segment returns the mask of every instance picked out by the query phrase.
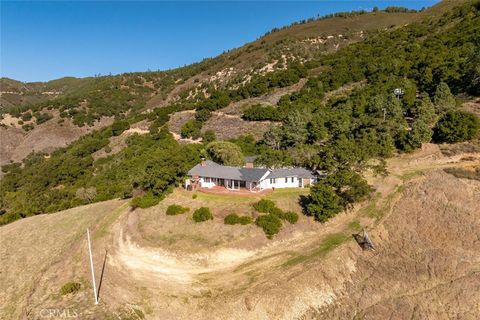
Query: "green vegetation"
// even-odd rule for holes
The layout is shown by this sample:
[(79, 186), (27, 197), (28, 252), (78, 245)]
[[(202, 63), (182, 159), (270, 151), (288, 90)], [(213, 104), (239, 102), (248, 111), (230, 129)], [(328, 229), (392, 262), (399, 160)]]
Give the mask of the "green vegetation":
[(366, 199), (373, 190), (359, 174), (353, 171), (342, 169), (330, 175), (326, 178), (321, 180), (312, 187), (310, 193), (309, 202), (306, 208), (307, 214), (314, 216), (318, 221), (322, 222), (326, 221), (354, 203)]
[(308, 70), (304, 65), (298, 64), (291, 64), (287, 70), (280, 70), (266, 74), (265, 76), (254, 75), (249, 83), (239, 89), (233, 96), (234, 99), (242, 98), (257, 97), (267, 93), (274, 88), (280, 88), (292, 85), (296, 83), (307, 75)]
[(202, 142), (206, 144), (210, 143), (211, 142), (216, 140), (216, 136), (214, 131), (210, 130), (208, 130), (204, 132), (202, 136)]
[(308, 214), (314, 216), (319, 222), (324, 222), (334, 216), (342, 210), (341, 201), (340, 197), (337, 195), (332, 187), (319, 182), (312, 187), (311, 192), (309, 199), (309, 203), (307, 209)]
[(450, 143), (461, 142), (472, 139), (478, 136), (480, 132), (480, 119), (473, 114), (461, 111), (448, 111), (438, 122), (434, 130), (433, 138), (437, 142), (446, 142)]
[(353, 232), (357, 232), (361, 231), (362, 228), (359, 221), (358, 220), (355, 220), (351, 221), (348, 225), (349, 230), (351, 230)]
[[(8, 223), (19, 218), (47, 212), (53, 212), (92, 202), (101, 201), (118, 197), (122, 198), (127, 194), (131, 194), (134, 189), (145, 192), (145, 194), (132, 200), (132, 206), (143, 208), (157, 204), (165, 193), (182, 181), (184, 175), (199, 159), (200, 145), (179, 145), (166, 130), (160, 130), (156, 135), (133, 136), (127, 139), (127, 147), (115, 155), (93, 161), (91, 154), (107, 145), (111, 133), (110, 127), (83, 137), (68, 147), (54, 152), (49, 159), (40, 154), (32, 154), (24, 160), (24, 169), (17, 166), (9, 166), (4, 169), (7, 173), (0, 183), (1, 206), (4, 211), (0, 218), (0, 224)], [(97, 194), (93, 197), (78, 197), (77, 190), (82, 187), (86, 189), (94, 187)]]
[(171, 205), (167, 208), (166, 213), (168, 215), (176, 215), (183, 214), (189, 211), (190, 209), (187, 207), (181, 207), (183, 206), (172, 204), (174, 205)]
[(215, 141), (207, 144), (206, 150), (211, 159), (217, 163), (229, 166), (244, 166), (245, 160), (241, 150), (238, 146), (233, 143), (224, 141)]
[(279, 121), (283, 120), (283, 116), (275, 107), (267, 105), (268, 106), (263, 106), (259, 104), (252, 106), (245, 110), (242, 116), (243, 120), (254, 121)]
[(81, 284), (77, 282), (68, 282), (62, 286), (60, 290), (61, 295), (73, 294), (80, 290), (81, 286)]
[(281, 230), (282, 224), (281, 220), (287, 221), (291, 224), (295, 224), (298, 220), (298, 214), (294, 212), (289, 211), (285, 212), (278, 208), (275, 203), (271, 200), (267, 199), (262, 199), (257, 202), (253, 204), (254, 209), (259, 212), (268, 214), (262, 215), (257, 218), (256, 223), (258, 226), (262, 227), (266, 235), (270, 238)]
[(253, 205), (253, 206), (256, 211), (263, 213), (271, 213), (274, 209), (275, 211), (276, 207), (275, 203), (271, 200), (266, 199), (262, 199)]
[(298, 221), (299, 217), (297, 213), (290, 211), (286, 211), (288, 212), (283, 212), (280, 217), (282, 219), (287, 221), (291, 224), (295, 224)]
[(230, 225), (240, 224), (243, 225), (251, 224), (253, 221), (251, 217), (247, 216), (238, 216), (237, 214), (233, 213), (228, 215), (224, 218), (224, 223)]
[(121, 134), (124, 131), (128, 129), (129, 129), (129, 125), (128, 121), (124, 120), (116, 120), (112, 125), (112, 134), (113, 136), (117, 136)]
[(156, 205), (162, 200), (158, 197), (149, 192), (145, 194), (145, 195), (133, 198), (131, 202), (132, 209), (133, 208), (147, 208)]
[(195, 222), (201, 222), (209, 220), (213, 220), (213, 216), (209, 208), (205, 207), (198, 208), (200, 209), (195, 210), (192, 217)]
[(190, 120), (185, 123), (181, 129), (181, 137), (184, 138), (189, 138), (196, 139), (200, 138), (201, 134), (201, 123), (198, 123), (200, 122), (194, 120)]
[(258, 216), (255, 222), (257, 226), (261, 227), (269, 239), (270, 238), (271, 238), (281, 230), (282, 225), (281, 221), (277, 216), (272, 214), (267, 214), (269, 215), (262, 215)]

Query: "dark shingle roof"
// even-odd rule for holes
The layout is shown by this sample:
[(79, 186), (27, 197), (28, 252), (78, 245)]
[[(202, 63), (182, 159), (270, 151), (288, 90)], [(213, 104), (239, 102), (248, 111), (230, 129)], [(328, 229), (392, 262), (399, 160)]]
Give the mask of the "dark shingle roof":
[(253, 182), (257, 182), (270, 170), (263, 168), (247, 168), (233, 167), (220, 165), (212, 161), (207, 160), (205, 166), (198, 164), (190, 170), (187, 174), (188, 176), (192, 176), (196, 175), (206, 177), (232, 179)]
[(315, 178), (314, 173), (304, 168), (298, 168), (289, 168), (273, 169), (269, 176), (266, 178), (281, 178), (286, 177), (297, 176), (303, 178)]

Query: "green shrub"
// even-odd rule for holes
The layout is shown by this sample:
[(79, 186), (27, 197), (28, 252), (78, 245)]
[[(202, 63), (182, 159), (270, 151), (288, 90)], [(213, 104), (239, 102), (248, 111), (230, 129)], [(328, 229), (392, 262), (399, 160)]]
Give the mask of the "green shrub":
[(133, 193), (131, 189), (126, 189), (128, 190), (124, 190), (122, 195), (122, 199), (128, 199), (133, 197)]
[(299, 217), (297, 213), (290, 211), (288, 211), (283, 213), (281, 218), (284, 220), (288, 221), (290, 224), (294, 224), (298, 221)]
[(43, 123), (53, 118), (53, 116), (47, 113), (36, 113), (34, 114), (36, 118), (36, 123), (39, 124)]
[(274, 202), (270, 200), (266, 199), (261, 199), (261, 200), (254, 204), (253, 207), (254, 207), (256, 211), (264, 213), (270, 213), (277, 208)]
[(201, 131), (202, 123), (199, 122), (194, 120), (189, 120), (182, 126), (181, 131), (180, 133), (182, 138), (187, 138), (198, 139), (201, 135)]
[(480, 119), (472, 113), (460, 111), (449, 111), (439, 120), (434, 130), (433, 139), (437, 142), (443, 142), (452, 143), (466, 141), (478, 136), (480, 129)]
[(226, 224), (233, 225), (237, 224), (246, 225), (252, 223), (252, 218), (248, 216), (238, 216), (237, 214), (233, 213), (228, 215), (224, 218), (224, 223)]
[(192, 197), (192, 199), (196, 199), (198, 195), (197, 194), (193, 194)]
[(26, 131), (30, 131), (30, 130), (34, 129), (34, 125), (32, 124), (24, 124), (22, 127), (22, 129)]
[(183, 206), (172, 204), (174, 205), (171, 205), (167, 208), (166, 213), (168, 215), (176, 215), (183, 214), (190, 210), (190, 209), (186, 207), (181, 207)]
[(194, 212), (192, 217), (195, 222), (202, 222), (208, 220), (213, 220), (213, 216), (209, 208), (205, 207), (201, 207)]
[(129, 129), (130, 125), (129, 125), (128, 121), (124, 120), (118, 120), (113, 123), (111, 128), (113, 137), (114, 136), (118, 136), (126, 130)]
[(263, 106), (259, 104), (252, 106), (245, 110), (242, 116), (243, 119), (249, 121), (280, 121), (283, 119), (283, 115), (278, 110), (278, 108), (271, 106)]
[(159, 203), (160, 199), (161, 198), (157, 197), (150, 193), (148, 193), (140, 197), (135, 197), (131, 202), (131, 206), (134, 208), (147, 208), (155, 205)]
[(269, 215), (262, 215), (257, 218), (255, 222), (257, 226), (262, 227), (263, 230), (269, 239), (280, 231), (282, 224), (280, 219), (276, 216), (272, 214), (267, 214)]
[(63, 295), (72, 294), (70, 293), (75, 293), (81, 288), (81, 284), (77, 282), (68, 282), (61, 287), (60, 292)]

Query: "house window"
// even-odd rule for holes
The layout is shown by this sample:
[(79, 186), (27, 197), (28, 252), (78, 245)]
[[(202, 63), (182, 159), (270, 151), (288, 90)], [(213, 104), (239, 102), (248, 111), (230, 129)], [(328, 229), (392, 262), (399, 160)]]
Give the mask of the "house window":
[(294, 183), (294, 177), (291, 177), (291, 183)]
[(212, 182), (211, 181), (210, 177), (206, 177), (205, 176), (204, 181), (208, 183), (208, 182)]
[(276, 179), (274, 178), (270, 178), (270, 184), (275, 184), (276, 183)]
[(288, 179), (289, 178), (285, 177), (285, 183), (288, 183)]

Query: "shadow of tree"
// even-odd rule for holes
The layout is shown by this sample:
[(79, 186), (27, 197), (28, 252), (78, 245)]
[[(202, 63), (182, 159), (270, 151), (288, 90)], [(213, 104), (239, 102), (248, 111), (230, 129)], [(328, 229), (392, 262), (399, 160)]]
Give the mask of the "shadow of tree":
[(307, 212), (307, 207), (310, 202), (310, 200), (308, 196), (304, 195), (300, 195), (298, 202), (302, 209), (302, 213), (305, 215), (309, 215), (308, 210)]

